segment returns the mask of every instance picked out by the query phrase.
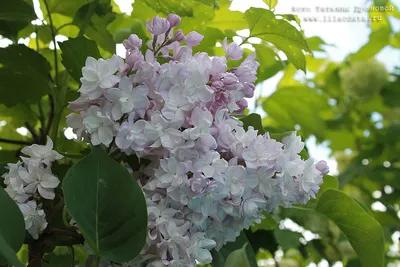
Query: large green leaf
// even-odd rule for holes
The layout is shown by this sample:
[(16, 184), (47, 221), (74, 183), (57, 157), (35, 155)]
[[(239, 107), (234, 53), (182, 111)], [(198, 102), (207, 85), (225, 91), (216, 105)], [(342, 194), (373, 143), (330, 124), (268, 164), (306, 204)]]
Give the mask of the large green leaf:
[(20, 248), (24, 241), (25, 233), (25, 224), (23, 216), (18, 207), (15, 203), (7, 194), (0, 186), (0, 209), (3, 215), (0, 221), (0, 265), (8, 263), (18, 267), (24, 266), (18, 259), (16, 254)]
[(33, 76), (39, 75), (47, 81), (48, 77), (51, 67), (49, 63), (42, 55), (35, 51), (29, 48), (24, 45), (20, 44), (21, 45), (14, 45), (3, 48), (0, 49), (0, 62), (3, 66), (14, 70), (19, 73), (29, 74)]
[(27, 3), (26, 1), (20, 0), (15, 0), (11, 1), (7, 0), (0, 0), (0, 35), (9, 38), (13, 39), (17, 39), (18, 31), (23, 29), (30, 24), (30, 22), (36, 18), (36, 16), (32, 5)]
[[(0, 78), (2, 82), (0, 85), (0, 103), (4, 104), (8, 107), (13, 106), (19, 103), (35, 103), (44, 95), (49, 92), (48, 77), (51, 66), (44, 57), (35, 51), (23, 45), (13, 45), (0, 49), (0, 62), (3, 66), (0, 69)], [(15, 92), (18, 92), (18, 97), (15, 97)]]
[(275, 45), (279, 49), (283, 51), (291, 62), (299, 69), (306, 71), (306, 59), (303, 50), (308, 51), (309, 49), (305, 40), (301, 32), (300, 32), (286, 20), (282, 19), (277, 19), (274, 14), (274, 13), (268, 10), (259, 8), (251, 8), (245, 12), (246, 19), (247, 19), (251, 37), (258, 37)]
[(233, 251), (227, 258), (224, 267), (251, 267), (251, 265), (247, 256), (246, 250), (246, 246), (249, 246), (249, 244), (246, 244), (243, 248)]
[(303, 85), (298, 86), (293, 86), (280, 88), (264, 101), (262, 105), (264, 109), (267, 113), (272, 125), (269, 126), (280, 128), (285, 128), (289, 130), (293, 129), (296, 124), (300, 125), (302, 133), (306, 136), (313, 134), (317, 136), (322, 136), (324, 132), (324, 120), (322, 116), (324, 110), (329, 108), (326, 98), (322, 95), (317, 94), (315, 90)]
[(256, 58), (260, 65), (257, 72), (257, 83), (268, 79), (272, 77), (280, 71), (285, 68), (287, 62), (278, 60), (278, 56), (276, 52), (270, 47), (263, 44), (252, 44), (256, 50)]
[(109, 260), (121, 263), (126, 262), (134, 258), (142, 249), (146, 239), (147, 227), (147, 216), (146, 205), (143, 193), (127, 169), (117, 163), (110, 157), (99, 147), (93, 147), (92, 152), (86, 157), (73, 166), (67, 173), (63, 181), (64, 195), (66, 206), (71, 215), (76, 221), (85, 237), (95, 250)]
[(336, 223), (341, 230), (347, 237), (354, 249), (357, 253), (364, 267), (384, 267), (384, 238), (382, 228), (379, 223), (362, 208), (356, 201), (339, 190), (329, 189), (322, 194), (317, 204), (316, 211), (320, 212)]
[(36, 18), (36, 16), (32, 6), (26, 2), (22, 0), (15, 0), (11, 1), (7, 0), (0, 0), (0, 20), (15, 21), (23, 21), (30, 22)]
[(249, 264), (250, 267), (257, 267), (257, 263), (254, 252), (251, 246), (247, 245), (249, 242), (244, 232), (241, 232), (241, 233), (238, 237), (234, 242), (230, 242), (225, 245), (220, 249), (218, 251), (214, 250), (212, 252), (213, 260), (211, 264), (214, 267), (222, 267), (227, 266), (226, 263), (228, 258), (231, 253), (237, 250), (241, 249), (245, 247), (246, 254)]
[(75, 38), (72, 38), (66, 41), (59, 44), (60, 48), (62, 51), (62, 62), (66, 69), (73, 78), (80, 84), (80, 78), (82, 75), (82, 68), (85, 64), (86, 58), (89, 56), (93, 57), (97, 59), (100, 58), (100, 54), (95, 42), (84, 37), (79, 37)]
[(274, 230), (274, 235), (277, 242), (282, 248), (283, 250), (287, 250), (291, 248), (297, 248), (300, 244), (300, 239), (303, 235), (301, 233), (295, 232), (288, 230), (283, 230), (278, 229)]

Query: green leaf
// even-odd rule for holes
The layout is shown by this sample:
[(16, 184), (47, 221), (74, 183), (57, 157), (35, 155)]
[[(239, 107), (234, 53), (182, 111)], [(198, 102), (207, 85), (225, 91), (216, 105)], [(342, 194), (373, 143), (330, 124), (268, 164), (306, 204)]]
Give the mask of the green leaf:
[(85, 237), (95, 250), (109, 260), (120, 263), (129, 261), (135, 257), (142, 249), (146, 239), (147, 229), (147, 216), (146, 205), (143, 193), (132, 176), (129, 174), (128, 170), (116, 162), (110, 157), (99, 147), (93, 147), (91, 153), (72, 167), (67, 173), (63, 181), (64, 195), (66, 206), (71, 215), (76, 221)]
[(262, 105), (271, 120), (271, 125), (267, 125), (278, 128), (284, 128), (289, 130), (294, 129), (296, 124), (300, 125), (302, 133), (307, 137), (308, 135), (313, 134), (317, 136), (323, 136), (325, 127), (323, 117), (321, 116), (324, 110), (329, 109), (325, 96), (317, 94), (314, 89), (308, 87), (303, 85), (293, 86), (280, 88), (264, 101)]
[(231, 3), (228, 1), (224, 1), (225, 3), (220, 4), (220, 8), (215, 11), (215, 15), (212, 21), (209, 22), (208, 26), (213, 27), (219, 29), (223, 31), (227, 29), (235, 30), (239, 30), (247, 28), (246, 18), (245, 20), (243, 13), (238, 11), (233, 11), (229, 10), (229, 7)]
[[(14, 106), (20, 103), (34, 103), (40, 100), (42, 96), (49, 92), (47, 81), (41, 77), (37, 75), (30, 74), (17, 72), (13, 69), (5, 68), (0, 68), (0, 80), (2, 81), (0, 85), (0, 103), (4, 104), (8, 107)], [(18, 97), (15, 96), (16, 90), (18, 93)]]
[[(35, 103), (44, 95), (49, 92), (48, 77), (50, 70), (50, 65), (42, 55), (24, 45), (13, 45), (0, 49), (0, 62), (3, 66), (0, 69), (0, 78), (2, 82), (0, 85), (0, 103), (2, 103), (9, 107), (13, 106), (19, 103)], [(15, 91), (9, 89), (12, 88), (18, 91), (18, 97), (15, 97)]]
[(375, 31), (372, 31), (369, 37), (369, 41), (363, 46), (355, 53), (349, 56), (350, 60), (365, 60), (370, 58), (374, 56), (386, 46), (388, 45), (390, 33), (390, 29), (385, 27), (379, 29)]
[[(84, 5), (88, 3), (92, 2), (92, 0), (70, 0), (66, 1), (62, 0), (46, 0), (47, 3), (50, 11), (52, 14), (56, 13), (72, 17), (79, 8)], [(43, 0), (40, 0), (40, 5), (43, 12), (44, 17), (47, 17), (47, 11)]]
[(256, 131), (257, 129), (259, 134), (264, 134), (265, 132), (265, 131), (262, 125), (262, 120), (260, 115), (255, 113), (253, 113), (243, 118), (241, 118), (242, 123), (243, 121), (243, 126), (245, 130), (247, 130), (249, 126), (255, 127), (254, 128)]
[(278, 224), (272, 216), (264, 211), (263, 212), (264, 217), (265, 215), (265, 219), (262, 220), (260, 224), (256, 224), (256, 225), (251, 227), (252, 232), (256, 232), (258, 230), (272, 230), (277, 228), (278, 226)]
[(4, 264), (8, 263), (13, 265), (17, 267), (22, 267), (24, 266), (18, 259), (16, 254), (19, 250), (24, 241), (25, 233), (25, 224), (23, 216), (15, 202), (11, 199), (5, 191), (0, 186), (0, 206), (3, 218), (0, 222), (0, 264)]
[[(97, 2), (87, 4), (81, 7), (76, 13), (73, 20), (73, 23), (80, 28), (87, 26), (85, 30), (85, 35), (96, 42), (98, 45), (113, 55), (115, 53), (116, 45), (113, 38), (112, 34), (108, 31), (107, 27), (116, 17), (116, 13), (112, 12), (112, 8), (109, 1), (103, 2)], [(93, 3), (95, 6), (93, 7)]]
[(14, 45), (3, 48), (0, 49), (0, 63), (5, 67), (12, 69), (16, 72), (25, 74), (29, 74), (33, 76), (39, 75), (47, 81), (48, 77), (51, 67), (49, 63), (42, 55), (35, 51), (29, 48), (24, 45), (20, 44), (21, 45)]
[(73, 78), (80, 84), (80, 78), (82, 75), (82, 67), (84, 67), (86, 59), (89, 56), (93, 57), (97, 59), (100, 58), (100, 53), (95, 42), (84, 37), (79, 37), (75, 38), (72, 38), (66, 41), (59, 44), (60, 48), (62, 52), (62, 62), (66, 69)]
[(339, 182), (337, 178), (329, 175), (324, 175), (323, 178), (323, 183), (321, 186), (317, 195), (317, 199), (318, 197), (319, 199), (323, 192), (324, 192), (329, 189), (338, 189), (339, 187)]
[(257, 267), (257, 263), (253, 249), (249, 246), (245, 245), (249, 243), (247, 238), (244, 232), (241, 232), (241, 233), (234, 242), (229, 242), (225, 245), (218, 251), (214, 250), (212, 250), (213, 262), (212, 260), (211, 266), (216, 267), (222, 267), (226, 266), (226, 263), (227, 259), (232, 252), (241, 249), (245, 246), (246, 253), (247, 259), (248, 259), (250, 264), (249, 266), (252, 267)]
[(248, 244), (246, 244), (243, 248), (233, 251), (227, 258), (224, 267), (251, 267), (250, 263), (247, 257), (246, 249), (245, 249)]
[(7, 21), (24, 21), (29, 23), (36, 18), (35, 11), (34, 13), (33, 6), (22, 0), (11, 0), (13, 1), (5, 0), (0, 0), (0, 20)]
[(316, 207), (316, 211), (320, 212), (336, 223), (337, 225), (346, 236), (350, 242), (360, 259), (363, 266), (366, 267), (384, 267), (384, 240), (382, 228), (377, 221), (366, 212), (355, 200), (338, 190), (332, 189), (327, 189), (321, 196)]
[(278, 229), (274, 231), (274, 235), (277, 242), (282, 248), (283, 250), (287, 250), (291, 248), (296, 248), (300, 245), (300, 241), (299, 239), (303, 236), (301, 233), (295, 232), (288, 230), (282, 230)]
[(278, 2), (278, 0), (262, 0), (271, 8), (269, 9), (274, 9), (276, 6)]
[(267, 46), (263, 44), (252, 44), (256, 50), (256, 58), (260, 65), (257, 72), (257, 83), (261, 82), (270, 78), (286, 67), (287, 61), (282, 61), (278, 60), (278, 56), (276, 52), (272, 48)]
[(279, 49), (283, 51), (291, 62), (295, 65), (297, 69), (306, 70), (306, 60), (303, 51), (310, 51), (302, 34), (297, 29), (284, 19), (277, 19), (274, 14), (274, 13), (268, 10), (259, 8), (251, 8), (245, 12), (246, 19), (247, 19), (251, 37), (258, 37), (275, 45)]

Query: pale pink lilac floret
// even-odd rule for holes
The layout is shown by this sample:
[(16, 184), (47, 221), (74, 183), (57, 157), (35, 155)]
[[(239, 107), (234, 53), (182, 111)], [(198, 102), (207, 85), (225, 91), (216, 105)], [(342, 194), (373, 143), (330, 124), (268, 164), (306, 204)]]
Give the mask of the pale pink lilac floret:
[(67, 122), (79, 139), (97, 145), (112, 146), (111, 151), (120, 150), (128, 155), (135, 154), (140, 158), (150, 160), (150, 164), (133, 173), (146, 197), (149, 220), (147, 241), (138, 260), (148, 266), (196, 266), (196, 260), (206, 264), (212, 262), (211, 249), (219, 249), (228, 242), (235, 240), (242, 230), (262, 221), (262, 210), (270, 212), (280, 205), (289, 207), (293, 204), (305, 204), (316, 195), (322, 182), (322, 175), (329, 171), (325, 162), (314, 163), (313, 159), (304, 160), (298, 155), (305, 145), (294, 132), (279, 142), (251, 127), (245, 131), (241, 122), (231, 114), (242, 114), (247, 105), (246, 97), (253, 97), (258, 65), (253, 52), (235, 68), (228, 68), (226, 60), (240, 60), (244, 50), (235, 43), (228, 44), (227, 39), (222, 42), (226, 56), (210, 56), (205, 52), (192, 53), (192, 47), (200, 44), (204, 36), (196, 32), (185, 34), (180, 30), (173, 30), (180, 22), (180, 18), (172, 13), (167, 19), (156, 17), (147, 22), (147, 28), (154, 38), (147, 43), (148, 48), (143, 54), (140, 49), (143, 42), (134, 33), (123, 43), (126, 49), (126, 62), (115, 56), (110, 60), (88, 59), (83, 70), (81, 96), (69, 106), (72, 111), (80, 112), (68, 115)]

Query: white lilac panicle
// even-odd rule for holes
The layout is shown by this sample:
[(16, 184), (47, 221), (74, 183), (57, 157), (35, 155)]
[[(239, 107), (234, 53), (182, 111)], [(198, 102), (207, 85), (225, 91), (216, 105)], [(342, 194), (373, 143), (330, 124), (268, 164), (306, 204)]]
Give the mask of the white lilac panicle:
[[(172, 13), (167, 18), (155, 17), (145, 25), (153, 37), (147, 44), (147, 50), (142, 47), (142, 41), (134, 32), (123, 43), (126, 50), (126, 62), (116, 56), (109, 60), (88, 58), (82, 74), (81, 96), (68, 107), (75, 112), (67, 116), (67, 123), (78, 136), (78, 142), (83, 139), (95, 145), (102, 144), (149, 161), (148, 165), (133, 173), (144, 193), (148, 208), (148, 235), (146, 244), (137, 260), (145, 266), (196, 266), (196, 261), (208, 264), (212, 261), (210, 250), (219, 249), (225, 244), (236, 239), (240, 232), (263, 219), (262, 211), (271, 212), (280, 205), (289, 207), (293, 204), (304, 204), (316, 195), (322, 182), (322, 176), (330, 171), (325, 161), (315, 164), (313, 159), (303, 160), (299, 154), (305, 146), (300, 137), (294, 133), (286, 137), (280, 142), (271, 138), (268, 134), (261, 135), (252, 126), (245, 130), (242, 123), (232, 114), (242, 114), (247, 105), (246, 97), (254, 96), (255, 83), (259, 64), (252, 53), (234, 68), (228, 68), (227, 61), (242, 59), (243, 49), (238, 45), (225, 39), (222, 46), (227, 56), (210, 57), (206, 52), (193, 53), (192, 48), (200, 44), (205, 36), (193, 31), (188, 33), (176, 28), (182, 19)], [(25, 198), (23, 189), (29, 179), (42, 191), (47, 190), (49, 182), (31, 178), (29, 170), (17, 172), (18, 166), (10, 166), (11, 177), (22, 175), (26, 181), (22, 180), (22, 186), (14, 181), (15, 187), (11, 193), (20, 201)], [(10, 184), (14, 178), (9, 177), (5, 180)]]
[(34, 239), (38, 239), (43, 230), (47, 227), (47, 223), (44, 210), (39, 207), (42, 205), (37, 203), (33, 196), (36, 195), (44, 199), (55, 199), (55, 194), (54, 189), (58, 186), (60, 182), (58, 178), (52, 173), (51, 168), (53, 162), (61, 159), (64, 157), (53, 149), (53, 142), (48, 136), (46, 145), (41, 145), (35, 144), (23, 148), (21, 152), (31, 157), (25, 157), (21, 156), (22, 161), (18, 161), (16, 164), (9, 163), (7, 167), (8, 172), (2, 175), (6, 186), (5, 190), (8, 194), (18, 205), (24, 217), (26, 230)]

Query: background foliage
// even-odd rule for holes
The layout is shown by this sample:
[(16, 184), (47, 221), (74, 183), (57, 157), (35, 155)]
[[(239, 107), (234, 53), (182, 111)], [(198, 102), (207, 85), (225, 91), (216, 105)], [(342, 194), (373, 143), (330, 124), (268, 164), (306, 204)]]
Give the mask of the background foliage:
[[(0, 0), (0, 35), (10, 40), (11, 45), (0, 50), (0, 172), (4, 172), (4, 164), (16, 161), (22, 146), (34, 143), (45, 143), (45, 135), (50, 135), (55, 142), (57, 150), (67, 156), (54, 170), (61, 179), (66, 172), (81, 156), (89, 153), (87, 146), (67, 139), (64, 134), (67, 102), (76, 98), (82, 67), (87, 56), (109, 58), (116, 50), (116, 46), (134, 32), (144, 40), (150, 39), (145, 30), (145, 21), (156, 15), (165, 16), (174, 12), (183, 18), (180, 28), (185, 32), (194, 30), (206, 36), (200, 46), (194, 47), (195, 51), (205, 51), (212, 55), (223, 55), (223, 49), (215, 44), (226, 36), (231, 39), (242, 29), (249, 29), (249, 36), (240, 36), (248, 54), (255, 50), (260, 66), (257, 82), (262, 86), (262, 82), (282, 71), (284, 74), (272, 96), (257, 99), (257, 106), (262, 107), (267, 114), (264, 118), (253, 115), (242, 119), (246, 124), (270, 132), (273, 138), (280, 139), (287, 132), (297, 129), (304, 138), (314, 135), (319, 143), (326, 142), (339, 164), (339, 177), (327, 176), (317, 200), (311, 201), (306, 207), (280, 208), (271, 214), (259, 225), (242, 233), (237, 242), (228, 245), (214, 255), (212, 266), (306, 266), (324, 259), (330, 263), (341, 262), (346, 266), (384, 266), (399, 259), (397, 236), (392, 234), (399, 228), (400, 182), (400, 68), (388, 71), (372, 58), (387, 45), (397, 49), (400, 45), (400, 33), (392, 30), (389, 17), (400, 19), (399, 10), (384, 13), (383, 21), (371, 24), (370, 40), (359, 51), (348, 55), (343, 62), (333, 62), (324, 52), (327, 45), (320, 37), (304, 38), (298, 18), (292, 14), (274, 14), (275, 1), (265, 1), (271, 10), (252, 8), (244, 13), (229, 10), (230, 2), (226, 0), (135, 0), (131, 16), (121, 12), (115, 2), (110, 0), (39, 0), (44, 20), (38, 19), (30, 0)], [(45, 247), (42, 264), (49, 266), (68, 266), (85, 263), (90, 266), (95, 260), (88, 256), (81, 245), (64, 240), (57, 240), (49, 233), (41, 245)], [(0, 249), (7, 238), (7, 227), (2, 225), (0, 220)], [(20, 261), (28, 263), (27, 245), (23, 245), (18, 254)], [(59, 212), (52, 215), (51, 225), (59, 224), (63, 207), (58, 207)], [(385, 206), (385, 211), (372, 210), (371, 205), (378, 200)], [(301, 227), (295, 229), (286, 227), (289, 219)], [(307, 78), (296, 79), (298, 71), (308, 72)], [(377, 1), (377, 5), (393, 5), (387, 1)], [(27, 45), (19, 43), (20, 38), (28, 38)], [(32, 240), (24, 240), (32, 249)], [(13, 244), (12, 249), (18, 249), (18, 245)]]

